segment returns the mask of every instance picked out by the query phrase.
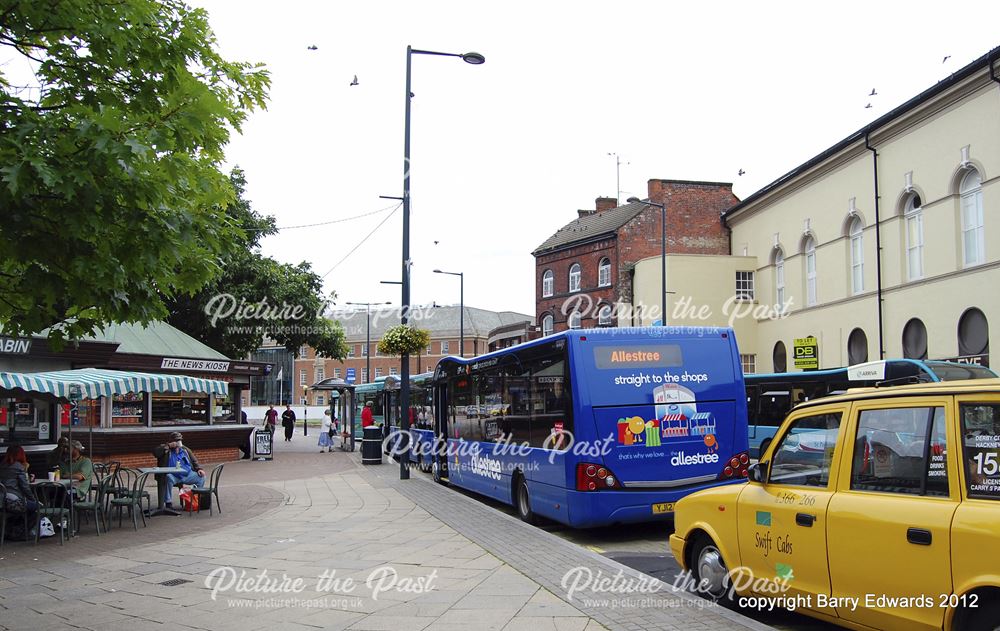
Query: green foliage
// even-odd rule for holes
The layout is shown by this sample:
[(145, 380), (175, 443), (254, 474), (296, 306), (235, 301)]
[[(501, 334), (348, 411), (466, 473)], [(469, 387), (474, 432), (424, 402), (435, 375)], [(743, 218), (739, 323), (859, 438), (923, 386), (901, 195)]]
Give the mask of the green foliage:
[(413, 328), (408, 325), (398, 325), (388, 329), (379, 341), (377, 347), (379, 353), (392, 356), (407, 355), (419, 355), (428, 345), (430, 341), (430, 333), (426, 330)]
[(261, 255), (257, 246), (262, 237), (276, 233), (274, 217), (258, 214), (244, 197), (246, 181), (242, 171), (237, 167), (230, 176), (235, 198), (225, 209), (229, 222), (245, 232), (243, 239), (249, 246), (229, 252), (222, 261), (223, 274), (193, 295), (183, 294), (166, 299), (170, 313), (168, 322), (230, 357), (241, 358), (259, 347), (265, 335), (294, 351), (306, 343), (323, 356), (344, 359), (348, 351), (342, 326), (328, 319), (324, 313), (328, 301), (323, 294), (322, 279), (304, 262), (297, 265), (285, 264)]
[(247, 248), (245, 234), (225, 211), (235, 196), (229, 178), (219, 168), (231, 129), (238, 131), (250, 110), (264, 106), (269, 78), (262, 66), (221, 59), (205, 13), (175, 0), (64, 0), (57, 2), (0, 0), (0, 51), (15, 61), (0, 66), (0, 315), (0, 324), (6, 334), (30, 334), (59, 323), (52, 337), (78, 338), (110, 322), (146, 322), (167, 317), (167, 300), (197, 291), (221, 272), (222, 261)]

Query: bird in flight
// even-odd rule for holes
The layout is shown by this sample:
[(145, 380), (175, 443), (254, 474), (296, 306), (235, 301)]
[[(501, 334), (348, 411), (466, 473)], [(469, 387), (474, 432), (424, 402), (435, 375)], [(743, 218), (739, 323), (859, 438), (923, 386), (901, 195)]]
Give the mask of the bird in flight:
[(948, 56), (944, 56), (942, 60), (942, 64), (946, 62), (950, 57), (950, 55), (946, 55)]
[(746, 173), (745, 172), (743, 169), (739, 169), (738, 174), (738, 176), (741, 176)]
[(436, 240), (434, 242), (435, 245), (439, 244), (439, 242), (440, 241)]
[(869, 96), (873, 96), (877, 95), (876, 89), (874, 87), (869, 95)]
[(869, 104), (866, 104), (865, 109), (869, 109), (873, 107), (872, 106), (871, 103), (867, 103)]
[(307, 47), (307, 49), (313, 51), (318, 50), (318, 47), (315, 45), (311, 45)]
[(359, 85), (357, 75), (354, 75), (353, 81), (350, 84), (350, 86), (355, 86)]

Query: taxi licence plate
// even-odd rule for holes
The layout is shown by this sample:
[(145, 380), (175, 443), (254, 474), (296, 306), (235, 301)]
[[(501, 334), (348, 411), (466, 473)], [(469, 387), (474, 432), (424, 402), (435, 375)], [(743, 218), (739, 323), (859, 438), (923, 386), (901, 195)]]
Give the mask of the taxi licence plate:
[(657, 514), (670, 513), (674, 511), (674, 503), (657, 503), (652, 505), (652, 513)]

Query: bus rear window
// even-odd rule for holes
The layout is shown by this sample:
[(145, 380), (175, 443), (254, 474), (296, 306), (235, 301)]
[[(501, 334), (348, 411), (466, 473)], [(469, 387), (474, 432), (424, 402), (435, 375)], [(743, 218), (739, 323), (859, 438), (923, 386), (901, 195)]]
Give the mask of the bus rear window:
[(595, 364), (598, 369), (624, 369), (650, 367), (679, 367), (683, 365), (683, 358), (680, 346), (672, 344), (660, 344), (658, 345), (602, 345), (594, 348), (594, 356)]
[(994, 372), (988, 368), (978, 365), (971, 364), (943, 363), (938, 363), (928, 362), (928, 366), (941, 381), (952, 381), (974, 379), (995, 378), (996, 376)]

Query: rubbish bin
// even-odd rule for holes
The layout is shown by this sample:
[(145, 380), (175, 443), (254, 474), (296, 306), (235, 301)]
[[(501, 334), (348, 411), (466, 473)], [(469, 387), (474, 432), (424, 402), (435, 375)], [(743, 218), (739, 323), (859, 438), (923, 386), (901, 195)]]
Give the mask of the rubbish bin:
[(381, 448), (383, 439), (382, 433), (382, 429), (375, 425), (364, 427), (362, 445), (362, 464), (369, 465), (382, 464), (382, 452)]

